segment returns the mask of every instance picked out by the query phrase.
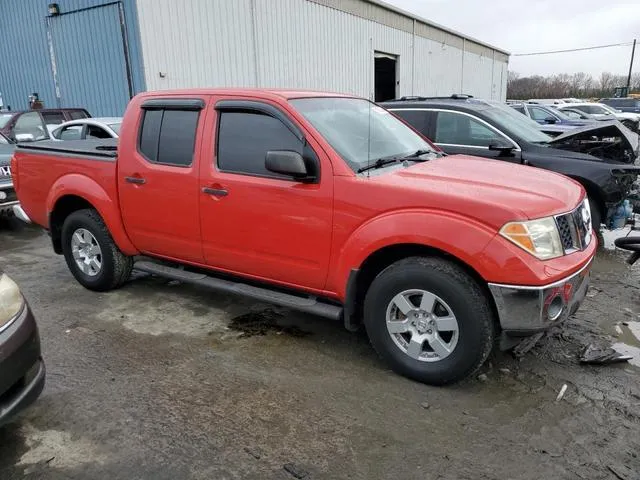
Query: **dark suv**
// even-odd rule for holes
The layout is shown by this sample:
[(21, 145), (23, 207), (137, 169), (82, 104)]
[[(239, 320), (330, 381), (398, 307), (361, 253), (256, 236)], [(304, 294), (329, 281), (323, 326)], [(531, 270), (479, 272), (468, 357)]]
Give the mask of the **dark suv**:
[(601, 99), (600, 102), (610, 106), (615, 109), (619, 110), (623, 112), (636, 113), (640, 113), (640, 98), (633, 98), (615, 98)]
[(78, 108), (61, 108), (59, 109), (44, 109), (24, 111), (8, 111), (0, 112), (0, 132), (12, 140), (17, 141), (35, 141), (49, 139), (50, 137), (48, 126), (58, 125), (68, 121), (92, 117), (86, 109)]
[(553, 139), (541, 131), (538, 124), (505, 104), (477, 99), (463, 94), (443, 98), (407, 97), (380, 104), (411, 125), (447, 153), (474, 155), (547, 169), (569, 176), (583, 185), (589, 196), (594, 227), (598, 231), (602, 222), (609, 225), (616, 208), (627, 197), (640, 171), (633, 163), (637, 160), (638, 138), (616, 122), (597, 122), (590, 126), (575, 128)]

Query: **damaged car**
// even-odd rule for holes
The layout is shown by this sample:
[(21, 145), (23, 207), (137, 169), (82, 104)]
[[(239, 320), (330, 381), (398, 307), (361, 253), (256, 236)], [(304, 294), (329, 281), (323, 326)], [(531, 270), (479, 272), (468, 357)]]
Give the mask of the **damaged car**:
[(598, 231), (603, 223), (609, 229), (620, 206), (629, 197), (640, 171), (640, 167), (635, 165), (638, 158), (638, 135), (616, 121), (596, 123), (592, 125), (573, 129), (554, 138), (540, 131), (538, 124), (507, 105), (496, 102), (477, 99), (467, 95), (454, 95), (450, 97), (429, 98), (425, 97), (406, 97), (380, 104), (408, 123), (447, 153), (479, 156), (542, 168), (563, 174), (579, 182), (587, 192), (590, 203), (594, 228)]

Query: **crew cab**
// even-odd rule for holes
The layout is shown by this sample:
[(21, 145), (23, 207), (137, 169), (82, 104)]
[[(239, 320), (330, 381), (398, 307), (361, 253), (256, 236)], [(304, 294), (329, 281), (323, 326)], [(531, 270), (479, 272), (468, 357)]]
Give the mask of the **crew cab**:
[(545, 330), (575, 312), (585, 296), (596, 245), (584, 189), (577, 182), (552, 172), (462, 155), (447, 156), (395, 116), (365, 99), (318, 92), (246, 89), (208, 89), (144, 93), (132, 98), (123, 119), (119, 139), (36, 143), (20, 145), (11, 161), (19, 199), (29, 218), (49, 231), (55, 252), (63, 255), (73, 276), (86, 288), (104, 292), (125, 284), (133, 269), (249, 297), (341, 321), (351, 331), (363, 323), (373, 346), (396, 372), (429, 384), (451, 383), (474, 373), (486, 359), (498, 334), (506, 341)]

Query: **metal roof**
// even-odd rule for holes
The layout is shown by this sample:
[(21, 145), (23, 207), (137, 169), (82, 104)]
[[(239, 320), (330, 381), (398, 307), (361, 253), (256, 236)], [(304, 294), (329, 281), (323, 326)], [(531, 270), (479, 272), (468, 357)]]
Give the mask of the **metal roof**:
[[(504, 49), (495, 46), (436, 23), (394, 6), (380, 0), (307, 0), (316, 3), (380, 23), (383, 23), (394, 28), (403, 29), (411, 34), (413, 30), (402, 28), (401, 23), (402, 18), (411, 22), (415, 21), (425, 27), (438, 30), (444, 33), (460, 39), (489, 49), (507, 56), (511, 53)], [(388, 18), (389, 22), (383, 21), (374, 11), (376, 7), (385, 10), (399, 18), (395, 19)], [(420, 33), (416, 27), (415, 34), (425, 36)], [(445, 41), (442, 43), (449, 43)]]

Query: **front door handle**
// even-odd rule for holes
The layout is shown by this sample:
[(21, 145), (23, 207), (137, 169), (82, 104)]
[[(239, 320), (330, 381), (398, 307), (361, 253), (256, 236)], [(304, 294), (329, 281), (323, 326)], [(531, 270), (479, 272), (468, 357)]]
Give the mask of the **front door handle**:
[(224, 189), (219, 189), (207, 187), (201, 188), (203, 193), (211, 195), (218, 197), (223, 197), (228, 195), (228, 191)]
[(138, 177), (125, 177), (125, 181), (128, 183), (141, 185), (146, 183), (146, 181), (144, 178)]

